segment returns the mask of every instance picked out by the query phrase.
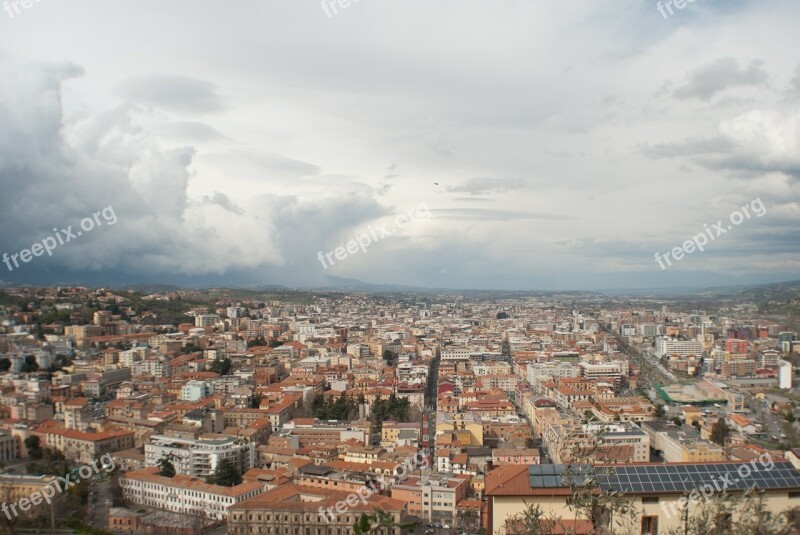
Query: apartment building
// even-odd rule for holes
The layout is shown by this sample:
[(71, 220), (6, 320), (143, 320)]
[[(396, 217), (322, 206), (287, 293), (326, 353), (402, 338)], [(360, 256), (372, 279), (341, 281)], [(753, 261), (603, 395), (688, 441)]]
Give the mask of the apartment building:
[(702, 439), (696, 431), (681, 429), (669, 429), (660, 436), (659, 446), (666, 462), (703, 462), (722, 461), (726, 459), (724, 449), (720, 446), (709, 441)]
[(698, 355), (703, 355), (703, 346), (702, 342), (695, 340), (681, 340), (676, 338), (664, 337), (658, 337), (656, 340), (656, 355), (660, 358), (669, 355), (687, 355), (691, 354)]
[(133, 432), (118, 430), (111, 430), (99, 432), (86, 432), (66, 429), (60, 426), (42, 426), (34, 430), (34, 434), (38, 435), (43, 445), (54, 448), (62, 452), (66, 458), (77, 462), (90, 463), (106, 453), (111, 453), (133, 448), (135, 444), (135, 436)]
[(468, 482), (466, 478), (449, 478), (441, 477), (421, 478), (413, 476), (393, 486), (391, 490), (391, 498), (407, 504), (407, 514), (429, 522), (454, 523), (457, 516), (457, 504), (466, 497)]
[(282, 429), (298, 437), (300, 448), (309, 445), (338, 444), (352, 440), (357, 440), (365, 446), (369, 444), (371, 425), (367, 420), (351, 422), (344, 421), (340, 422), (333, 421), (323, 422), (317, 419), (303, 418), (297, 418), (284, 424)]
[(213, 395), (215, 391), (215, 386), (213, 382), (196, 380), (192, 380), (185, 383), (181, 389), (181, 399), (185, 401), (196, 401)]
[(242, 474), (251, 468), (255, 467), (256, 461), (256, 444), (236, 438), (222, 435), (206, 436), (199, 438), (183, 438), (161, 435), (152, 436), (149, 443), (145, 444), (145, 466), (150, 467), (155, 467), (163, 457), (170, 456), (178, 474), (194, 477), (204, 478), (214, 473), (218, 465), (225, 460), (232, 461)]

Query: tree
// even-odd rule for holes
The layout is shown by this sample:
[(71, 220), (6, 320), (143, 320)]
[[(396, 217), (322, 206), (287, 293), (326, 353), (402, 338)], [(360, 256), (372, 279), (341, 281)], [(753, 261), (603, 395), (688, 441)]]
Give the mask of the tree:
[(554, 535), (561, 519), (553, 514), (546, 515), (539, 504), (529, 504), (525, 501), (526, 507), (522, 512), (508, 518), (505, 527), (506, 535)]
[(721, 446), (725, 446), (725, 441), (729, 434), (730, 430), (724, 418), (720, 417), (716, 423), (712, 427), (712, 431), (710, 437), (711, 441)]
[(231, 360), (228, 358), (220, 360), (215, 360), (211, 365), (209, 369), (213, 372), (218, 373), (222, 376), (227, 375), (230, 371), (232, 364)]
[(666, 414), (665, 410), (664, 405), (659, 403), (655, 405), (653, 410), (653, 414), (655, 418), (659, 419), (663, 418)]
[(26, 356), (23, 364), (20, 371), (27, 373), (28, 372), (34, 372), (39, 370), (39, 366), (37, 362), (35, 357), (31, 355)]
[(600, 478), (605, 475), (603, 470), (610, 470), (591, 465), (601, 459), (606, 447), (603, 440), (606, 431), (602, 430), (588, 435), (581, 431), (568, 434), (562, 445), (568, 450), (561, 452), (561, 458), (569, 461), (564, 467), (562, 482), (569, 490), (567, 506), (574, 514), (574, 518), (589, 521), (592, 526), (592, 532), (597, 535), (607, 535), (615, 532), (615, 527), (619, 527), (623, 533), (627, 533), (639, 517), (639, 513), (633, 500), (621, 492), (600, 487)]
[(24, 444), (29, 453), (30, 459), (38, 460), (42, 459), (43, 454), (42, 449), (40, 443), (40, 438), (36, 435), (32, 435), (24, 440)]
[(239, 470), (231, 460), (227, 459), (221, 461), (213, 474), (207, 477), (206, 482), (210, 484), (231, 487), (238, 485), (242, 482), (242, 477)]
[(417, 526), (417, 522), (396, 522), (391, 514), (379, 508), (375, 508), (375, 513), (371, 514), (364, 513), (359, 517), (353, 527), (353, 531), (355, 535), (366, 535), (374, 530), (380, 533), (392, 533), (394, 529), (399, 528), (404, 531), (411, 531)]
[(164, 477), (173, 478), (176, 474), (176, 470), (173, 463), (174, 456), (171, 454), (164, 454), (159, 460), (157, 464), (161, 470), (157, 474)]
[(251, 339), (247, 344), (248, 349), (249, 348), (254, 347), (258, 347), (267, 346), (267, 342), (265, 338), (262, 336)]
[(768, 510), (765, 494), (752, 489), (743, 493), (733, 494), (724, 493), (713, 496), (686, 513), (681, 528), (671, 530), (670, 535), (787, 535), (792, 532), (795, 513), (791, 510), (781, 513)]
[(477, 510), (469, 508), (458, 511), (458, 520), (465, 533), (469, 533), (473, 532), (479, 524), (480, 516)]

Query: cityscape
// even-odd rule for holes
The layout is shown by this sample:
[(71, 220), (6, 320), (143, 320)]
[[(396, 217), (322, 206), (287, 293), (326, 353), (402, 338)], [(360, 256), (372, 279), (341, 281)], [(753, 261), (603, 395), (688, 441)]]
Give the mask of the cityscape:
[(223, 4), (212, 0), (2, 0), (0, 14), (0, 535), (800, 535), (800, 71), (797, 0), (240, 0)]

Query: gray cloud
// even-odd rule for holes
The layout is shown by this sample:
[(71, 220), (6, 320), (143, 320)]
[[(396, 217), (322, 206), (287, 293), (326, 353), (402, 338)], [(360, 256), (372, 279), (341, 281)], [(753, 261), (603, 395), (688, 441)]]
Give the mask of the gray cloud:
[(526, 184), (524, 180), (518, 179), (477, 178), (472, 178), (460, 184), (453, 186), (448, 186), (446, 191), (458, 193), (468, 193), (472, 195), (484, 195), (492, 193), (501, 193), (524, 188)]
[(220, 140), (226, 139), (224, 135), (215, 128), (207, 124), (191, 121), (184, 121), (180, 122), (173, 122), (165, 124), (161, 128), (161, 133), (165, 136), (183, 142), (198, 142)]
[(488, 221), (504, 221), (533, 219), (552, 220), (574, 220), (578, 218), (567, 215), (529, 212), (495, 209), (467, 208), (455, 208), (451, 209), (430, 209), (435, 218), (463, 220)]
[(732, 87), (751, 86), (757, 86), (765, 83), (769, 77), (768, 72), (763, 68), (764, 62), (760, 60), (752, 60), (747, 67), (740, 68), (737, 60), (733, 58), (720, 58), (711, 63), (702, 66), (691, 71), (688, 75), (688, 82), (674, 91), (673, 95), (679, 99), (686, 99), (693, 98), (705, 101), (709, 100), (716, 94)]
[(189, 113), (215, 113), (224, 110), (221, 99), (217, 94), (215, 84), (202, 80), (170, 74), (152, 74), (128, 79), (118, 84), (114, 91), (117, 95), (130, 102), (171, 111)]

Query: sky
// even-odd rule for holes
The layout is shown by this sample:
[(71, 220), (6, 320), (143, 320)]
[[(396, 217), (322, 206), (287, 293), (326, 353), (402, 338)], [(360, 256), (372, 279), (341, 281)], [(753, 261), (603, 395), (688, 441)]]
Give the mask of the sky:
[(321, 288), (341, 279), (432, 288), (477, 289), (586, 290), (720, 286), (800, 279), (800, 6), (796, 0), (698, 0), (679, 8), (644, 0), (352, 0), (239, 0), (225, 3), (202, 0), (32, 0), (28, 7), (6, 1), (0, 14), (0, 242), (0, 282), (46, 284), (113, 284), (153, 282), (191, 286), (278, 285)]

